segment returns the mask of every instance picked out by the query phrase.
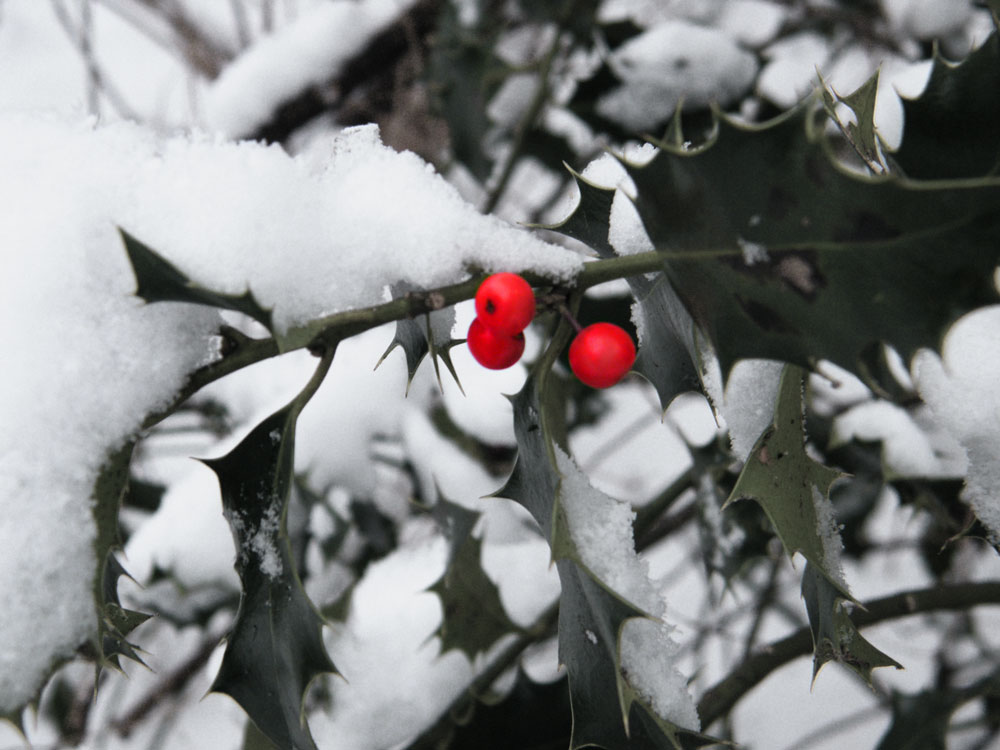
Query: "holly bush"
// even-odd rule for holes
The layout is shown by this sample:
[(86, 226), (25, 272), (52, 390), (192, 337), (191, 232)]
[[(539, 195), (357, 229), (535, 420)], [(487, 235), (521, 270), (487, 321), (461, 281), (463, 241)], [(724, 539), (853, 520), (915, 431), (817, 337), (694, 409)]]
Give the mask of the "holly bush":
[[(796, 105), (782, 110), (725, 67), (703, 101), (690, 78), (714, 69), (696, 55), (645, 59), (636, 50), (667, 27), (636, 15), (610, 19), (604, 2), (424, 3), (410, 3), (321, 87), (306, 86), (242, 136), (287, 144), (325, 112), (340, 126), (376, 120), (387, 143), (414, 148), (468, 192), (484, 212), (516, 216), (532, 232), (586, 259), (563, 279), (531, 267), (505, 267), (531, 284), (536, 310), (509, 404), (509, 439), (482, 434), (435, 397), (416, 402), (425, 432), (412, 441), (379, 430), (339, 435), (390, 477), (375, 496), (335, 482), (320, 485), (296, 463), (296, 427), (351, 340), (389, 330), (381, 360), (348, 362), (355, 369), (406, 361), (401, 394), (430, 372), (440, 393), (464, 381), (457, 355), (466, 345), (452, 309), (469, 309), (489, 269), (469, 266), (455, 283), (403, 290), (285, 328), (253, 293), (210, 288), (171, 260), (171, 250), (122, 226), (115, 249), (131, 264), (136, 296), (150, 306), (193, 304), (227, 311), (216, 358), (193, 369), (167, 405), (141, 417), (143, 428), (107, 457), (93, 491), (98, 569), (92, 587), (98, 622), (78, 654), (99, 665), (97, 683), (60, 659), (34, 705), (57, 743), (171, 741), (171, 714), (189, 711), (198, 674), (237, 703), (248, 718), (226, 741), (249, 749), (338, 747), (338, 701), (353, 690), (393, 696), (361, 719), (369, 739), (340, 739), (357, 747), (685, 748), (740, 743), (755, 720), (739, 713), (759, 693), (773, 708), (763, 722), (788, 722), (764, 680), (796, 660), (809, 659), (816, 692), (829, 679), (862, 710), (838, 713), (835, 700), (795, 729), (804, 744), (837, 741), (864, 718), (880, 748), (987, 747), (1000, 735), (1000, 665), (987, 606), (998, 604), (995, 427), (956, 427), (941, 387), (917, 362), (946, 377), (949, 332), (995, 306), (1000, 214), (1000, 35), (994, 30), (956, 61), (935, 45), (926, 88), (902, 102), (902, 138), (888, 147), (877, 119), (879, 72), (848, 93), (821, 79)], [(190, 586), (171, 566), (153, 567), (140, 589), (128, 583), (122, 550), (164, 503), (164, 492), (138, 471), (175, 430), (212, 439), (216, 457), (201, 459), (217, 480), (223, 515), (233, 535), (238, 586)], [(398, 674), (374, 674), (350, 656), (363, 602), (377, 601), (386, 575), (402, 577), (408, 565), (432, 571), (411, 593), (434, 601), (429, 628), (412, 649), (432, 652), (419, 670), (401, 659)], [(770, 40), (808, 34), (920, 58), (931, 46), (891, 24), (890, 5), (786, 3)], [(226, 403), (202, 395), (212, 384), (298, 350), (314, 356), (314, 373), (298, 394), (252, 426), (234, 426)], [(618, 325), (639, 345), (630, 376), (603, 390), (579, 382), (571, 345), (581, 324)], [(165, 646), (155, 628), (198, 634), (175, 666), (146, 680), (148, 691), (110, 709), (100, 696), (131, 689), (106, 667), (140, 673), (128, 663)], [(415, 446), (428, 441), (493, 488), (459, 497)], [(409, 617), (400, 604), (383, 610), (385, 649)], [(901, 587), (886, 579), (886, 561), (901, 550), (908, 568)], [(537, 567), (495, 559), (539, 546), (547, 550)], [(922, 663), (910, 688), (893, 681), (895, 670)], [(628, 114), (628, 95), (668, 103)], [(527, 617), (511, 609), (516, 589), (534, 602)], [(751, 66), (764, 61), (764, 46), (743, 43)], [(704, 4), (698, 34), (722, 13)], [(463, 664), (435, 683), (433, 664)], [(810, 682), (780, 678), (808, 700)], [(18, 704), (7, 717), (30, 732)], [(411, 551), (434, 544), (430, 562)], [(498, 111), (500, 94), (517, 101)]]

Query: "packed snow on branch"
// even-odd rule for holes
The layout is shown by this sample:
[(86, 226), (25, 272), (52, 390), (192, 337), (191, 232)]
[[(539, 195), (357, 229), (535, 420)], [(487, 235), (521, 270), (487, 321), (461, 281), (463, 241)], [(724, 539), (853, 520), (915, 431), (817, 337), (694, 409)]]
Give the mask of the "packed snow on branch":
[(579, 255), (547, 244), (495, 218), (482, 216), (416, 156), (383, 147), (374, 126), (347, 131), (310, 157), (289, 158), (280, 148), (195, 137), (162, 140), (141, 127), (123, 123), (105, 127), (26, 114), (0, 117), (0, 250), (3, 254), (0, 345), (7, 354), (6, 383), (0, 397), (0, 549), (0, 713), (18, 707), (36, 695), (52, 664), (69, 657), (95, 632), (92, 487), (106, 457), (140, 429), (145, 415), (168, 406), (190, 372), (212, 360), (220, 317), (214, 310), (185, 304), (145, 304), (134, 296), (136, 284), (116, 227), (121, 226), (168, 258), (197, 283), (217, 291), (240, 294), (249, 288), (262, 305), (273, 308), (276, 328), (282, 330), (322, 315), (381, 302), (393, 283), (428, 289), (466, 279), (471, 266), (491, 271), (531, 269), (556, 279), (568, 279), (581, 267)]

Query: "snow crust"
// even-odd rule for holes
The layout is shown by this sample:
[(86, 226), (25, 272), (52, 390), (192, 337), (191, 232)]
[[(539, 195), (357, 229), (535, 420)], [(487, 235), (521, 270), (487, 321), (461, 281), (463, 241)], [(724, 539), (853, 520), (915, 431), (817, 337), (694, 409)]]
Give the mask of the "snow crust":
[(616, 594), (649, 614), (648, 618), (634, 618), (626, 622), (621, 632), (620, 651), (622, 669), (629, 683), (661, 717), (679, 726), (696, 730), (700, 728), (700, 721), (684, 675), (675, 667), (679, 646), (671, 637), (673, 628), (661, 619), (666, 613), (665, 600), (650, 579), (647, 563), (635, 553), (632, 525), (635, 515), (629, 506), (595, 489), (569, 456), (556, 446), (556, 460), (561, 479), (559, 499), (565, 512), (570, 534), (583, 565)]
[(96, 567), (90, 493), (105, 457), (138, 430), (145, 415), (168, 405), (190, 371), (211, 360), (220, 315), (209, 308), (179, 304), (146, 305), (134, 296), (135, 282), (115, 225), (120, 225), (162, 254), (204, 287), (237, 294), (251, 288), (260, 303), (273, 309), (279, 331), (325, 314), (382, 301), (389, 285), (402, 282), (425, 289), (462, 280), (471, 265), (491, 271), (529, 269), (566, 281), (580, 266), (580, 258), (496, 219), (480, 215), (418, 157), (382, 147), (376, 127), (357, 128), (329, 141), (325, 158), (291, 158), (278, 148), (249, 143), (228, 143), (201, 136), (164, 139), (128, 122), (104, 126), (37, 115), (0, 114), (0, 246), (5, 272), (0, 280), (0, 310), (5, 323), (0, 344), (12, 359), (0, 397), (0, 419), (8, 427), (0, 438), (0, 622), (0, 710), (8, 710), (33, 697), (53, 661), (69, 657), (96, 629), (91, 583)]

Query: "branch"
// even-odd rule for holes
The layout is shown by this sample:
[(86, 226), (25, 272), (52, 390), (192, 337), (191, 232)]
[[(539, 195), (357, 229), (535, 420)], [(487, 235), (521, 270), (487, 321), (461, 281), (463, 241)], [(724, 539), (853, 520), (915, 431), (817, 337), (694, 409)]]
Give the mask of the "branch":
[[(420, 316), (472, 298), (485, 275), (478, 274), (462, 282), (433, 290), (411, 293), (381, 304), (335, 313), (312, 322), (308, 328), (321, 330), (311, 338), (305, 338), (288, 350), (307, 348), (319, 352), (335, 346), (344, 339), (387, 323)], [(141, 429), (149, 429), (171, 414), (185, 401), (203, 387), (233, 372), (282, 353), (275, 338), (253, 339), (227, 326), (221, 332), (225, 344), (223, 357), (195, 371), (168, 406), (147, 416)], [(609, 280), (656, 271), (662, 268), (662, 256), (654, 250), (646, 253), (593, 261), (586, 264), (573, 282), (573, 289), (581, 291)], [(534, 286), (552, 285), (552, 281), (541, 275), (525, 272), (524, 277)]]
[[(794, 659), (811, 653), (813, 648), (810, 627), (804, 626), (785, 638), (772, 644), (749, 658), (703, 695), (698, 706), (698, 713), (705, 728), (730, 712), (737, 701), (775, 670)], [(1000, 605), (1000, 582), (983, 582), (934, 587), (903, 592), (872, 601), (863, 609), (854, 610), (851, 617), (856, 626), (860, 628), (889, 620), (921, 613), (952, 609), (963, 610), (974, 606), (991, 604)]]

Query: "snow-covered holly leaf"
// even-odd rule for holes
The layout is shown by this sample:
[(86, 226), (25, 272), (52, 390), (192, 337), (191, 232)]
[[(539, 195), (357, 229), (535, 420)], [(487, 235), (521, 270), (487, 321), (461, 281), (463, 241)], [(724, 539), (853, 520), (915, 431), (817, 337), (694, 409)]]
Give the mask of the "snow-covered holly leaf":
[(902, 100), (905, 126), (898, 150), (890, 155), (892, 163), (913, 179), (971, 178), (1000, 174), (1000, 33), (994, 31), (986, 41), (959, 64), (948, 62), (936, 50), (927, 86), (918, 98)]
[(196, 303), (241, 312), (256, 320), (270, 330), (272, 329), (271, 312), (260, 305), (249, 290), (240, 296), (212, 291), (197, 284), (161, 255), (123, 229), (119, 228), (137, 283), (137, 295), (148, 302), (167, 301)]
[(809, 619), (814, 648), (813, 680), (828, 661), (837, 661), (859, 674), (868, 685), (872, 686), (872, 672), (874, 668), (891, 666), (902, 670), (901, 665), (875, 647), (858, 632), (847, 611), (850, 604), (825, 576), (816, 571), (814, 566), (808, 563), (803, 571), (801, 588)]
[(458, 648), (471, 659), (485, 651), (504, 635), (520, 631), (519, 627), (512, 622), (502, 604), (498, 587), (486, 574), (481, 563), (482, 541), (468, 533), (463, 542), (459, 544), (442, 577), (428, 589), (440, 597), (444, 618), (437, 634), (441, 637), (443, 652)]
[(992, 276), (1000, 253), (1000, 179), (945, 183), (919, 183), (893, 176), (873, 177), (852, 173), (834, 161), (822, 129), (826, 114), (811, 100), (765, 125), (751, 128), (719, 115), (715, 134), (705, 146), (687, 151), (666, 144), (646, 166), (625, 165), (637, 188), (636, 206), (654, 246), (663, 253), (664, 269), (679, 297), (716, 350), (724, 375), (741, 358), (773, 359), (809, 366), (824, 358), (856, 373), (865, 348), (880, 341), (892, 345), (907, 362), (920, 347), (938, 348), (945, 331), (962, 314), (998, 300)]
[(822, 573), (845, 598), (853, 600), (844, 582), (839, 562), (841, 543), (829, 496), (830, 487), (842, 474), (813, 460), (806, 452), (803, 411), (803, 371), (796, 366), (786, 366), (783, 370), (772, 424), (760, 437), (751, 452), (727, 502), (748, 498), (760, 504), (789, 555), (799, 552)]
[(303, 695), (316, 675), (337, 671), (325, 648), (321, 634), (323, 622), (303, 590), (296, 572), (285, 526), (286, 509), (292, 480), (295, 423), (303, 401), (301, 396), (257, 425), (228, 455), (204, 462), (217, 474), (221, 488), (224, 512), (233, 533), (237, 550), (235, 566), (243, 587), (240, 605), (213, 690), (231, 695), (244, 709), (259, 729), (282, 749), (316, 750), (303, 715)]
[(553, 439), (562, 433), (559, 405), (534, 374), (512, 400), (518, 455), (511, 478), (496, 494), (519, 502), (530, 512), (549, 541), (561, 583), (561, 591), (558, 628), (560, 661), (566, 666), (573, 714), (571, 749), (593, 746), (615, 749), (659, 748), (673, 750), (715, 743), (713, 739), (675, 725), (656, 714), (646, 699), (640, 696), (624, 672), (621, 653), (623, 627), (632, 619), (651, 619), (648, 614), (597, 578), (578, 556), (561, 504), (565, 493), (571, 491), (558, 467), (559, 450)]

